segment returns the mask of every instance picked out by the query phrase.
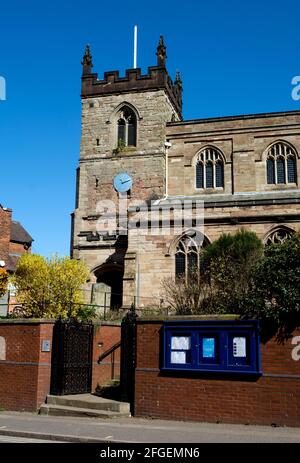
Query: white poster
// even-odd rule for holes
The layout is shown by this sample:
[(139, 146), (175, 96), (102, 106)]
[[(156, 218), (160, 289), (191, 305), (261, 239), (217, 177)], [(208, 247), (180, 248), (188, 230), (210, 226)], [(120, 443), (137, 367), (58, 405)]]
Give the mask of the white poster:
[(191, 345), (191, 340), (190, 336), (172, 336), (171, 339), (171, 350), (189, 350)]
[(172, 351), (171, 354), (171, 363), (174, 364), (185, 364), (186, 362), (186, 352), (180, 352)]
[(246, 357), (246, 338), (244, 337), (234, 337), (233, 340), (233, 356), (236, 357)]

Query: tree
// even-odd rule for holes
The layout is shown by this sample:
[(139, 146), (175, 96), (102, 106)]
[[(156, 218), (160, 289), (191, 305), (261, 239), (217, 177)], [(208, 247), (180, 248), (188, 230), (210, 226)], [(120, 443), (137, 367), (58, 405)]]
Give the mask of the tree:
[(300, 233), (296, 233), (282, 244), (273, 244), (266, 247), (264, 257), (257, 266), (255, 270), (252, 292), (249, 296), (247, 303), (250, 312), (254, 315), (271, 320), (282, 326), (294, 323), (299, 326), (300, 320)]
[(0, 296), (2, 296), (6, 293), (8, 284), (9, 275), (7, 271), (5, 269), (1, 268), (0, 269)]
[(163, 280), (164, 293), (168, 304), (175, 309), (178, 314), (221, 313), (241, 313), (244, 309), (244, 302), (249, 292), (252, 288), (253, 272), (263, 253), (263, 245), (255, 233), (242, 230), (233, 235), (224, 234), (216, 241), (204, 248), (200, 260), (200, 269), (196, 268), (190, 270), (188, 277)]
[(32, 254), (23, 254), (19, 260), (13, 280), (16, 289), (18, 301), (24, 303), (24, 310), (27, 316), (53, 318), (60, 316), (64, 317), (69, 316), (76, 316), (79, 310), (83, 297), (82, 287), (88, 278), (89, 272), (87, 267), (82, 261), (72, 260), (67, 257), (61, 257), (55, 256), (50, 259), (47, 259), (41, 256)]
[(243, 307), (245, 298), (252, 288), (253, 273), (256, 266), (263, 256), (263, 244), (254, 232), (246, 231), (242, 229), (234, 235), (222, 234), (220, 238), (205, 248), (202, 261), (204, 278), (207, 283), (211, 285), (211, 291), (212, 295), (209, 302), (212, 304), (211, 310), (221, 312), (231, 312), (240, 313)]

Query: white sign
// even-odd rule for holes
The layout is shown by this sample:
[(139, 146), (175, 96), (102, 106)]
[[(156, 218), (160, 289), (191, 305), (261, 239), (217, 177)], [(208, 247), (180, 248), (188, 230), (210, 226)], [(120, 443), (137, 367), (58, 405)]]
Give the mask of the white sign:
[(171, 350), (189, 350), (191, 345), (191, 340), (190, 336), (172, 336), (171, 339)]
[(233, 340), (233, 356), (236, 357), (246, 357), (246, 338), (244, 337), (234, 337)]
[(186, 352), (183, 351), (183, 352), (172, 351), (171, 354), (171, 363), (176, 364), (186, 364)]

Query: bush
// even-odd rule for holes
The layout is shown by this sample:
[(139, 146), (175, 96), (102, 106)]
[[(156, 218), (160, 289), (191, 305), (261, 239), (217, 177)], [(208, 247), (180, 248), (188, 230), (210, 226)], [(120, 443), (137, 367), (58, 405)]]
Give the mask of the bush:
[(16, 289), (18, 301), (22, 303), (27, 316), (36, 317), (55, 318), (59, 316), (64, 317), (75, 317), (83, 302), (83, 292), (81, 288), (85, 283), (89, 275), (89, 271), (85, 264), (81, 261), (73, 260), (67, 257), (61, 257), (55, 256), (50, 259), (47, 259), (41, 256), (32, 254), (23, 254), (19, 260), (13, 280)]

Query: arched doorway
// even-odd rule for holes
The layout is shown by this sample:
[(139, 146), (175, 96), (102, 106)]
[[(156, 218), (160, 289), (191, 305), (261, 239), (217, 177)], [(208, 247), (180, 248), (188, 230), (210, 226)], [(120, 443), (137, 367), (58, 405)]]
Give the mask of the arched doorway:
[(104, 264), (94, 271), (94, 274), (97, 280), (92, 289), (92, 303), (96, 304), (105, 308), (108, 308), (112, 310), (118, 309), (122, 306), (123, 292), (123, 281), (124, 269), (123, 265), (115, 263), (109, 264)]

